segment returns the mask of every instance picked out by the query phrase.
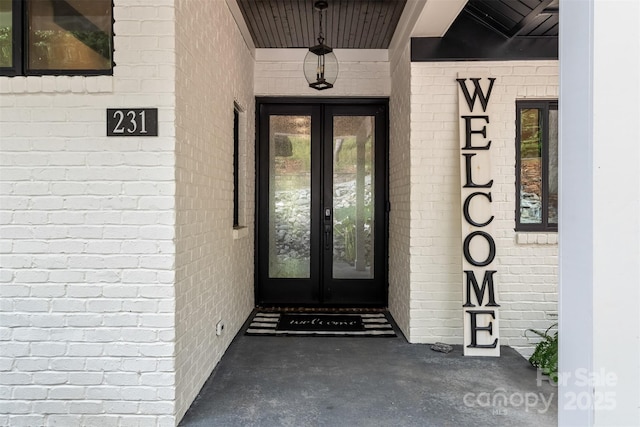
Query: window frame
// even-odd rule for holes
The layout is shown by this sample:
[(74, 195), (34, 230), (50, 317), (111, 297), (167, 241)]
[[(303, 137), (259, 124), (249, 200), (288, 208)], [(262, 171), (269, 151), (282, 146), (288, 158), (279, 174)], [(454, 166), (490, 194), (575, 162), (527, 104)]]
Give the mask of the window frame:
[(239, 176), (240, 172), (239, 167), (239, 149), (240, 143), (239, 139), (240, 131), (240, 112), (236, 105), (234, 108), (234, 128), (233, 161), (233, 169), (234, 173), (233, 180), (233, 227), (236, 228), (240, 227), (240, 218), (239, 211), (240, 199)]
[(0, 76), (18, 76), (23, 75), (22, 71), (23, 67), (21, 56), (23, 43), (22, 29), (24, 25), (24, 2), (21, 0), (11, 0), (12, 26), (11, 32), (12, 36), (12, 67), (0, 67)]
[[(515, 231), (522, 232), (558, 232), (558, 223), (549, 223), (549, 131), (549, 112), (552, 110), (558, 110), (558, 99), (544, 99), (532, 100), (516, 100), (516, 143), (515, 181), (516, 187), (515, 210)], [(542, 213), (542, 219), (541, 223), (521, 223), (521, 176), (522, 162), (521, 151), (521, 112), (525, 109), (536, 109), (540, 110), (542, 115), (541, 126), (543, 130), (542, 135), (541, 161)]]
[(59, 76), (108, 76), (113, 75), (113, 70), (115, 66), (114, 57), (115, 48), (114, 47), (114, 2), (111, 0), (111, 29), (110, 34), (111, 56), (111, 65), (108, 70), (56, 69), (29, 69), (27, 65), (28, 57), (28, 46), (29, 42), (28, 31), (28, 8), (25, 0), (12, 0), (12, 67), (0, 67), (0, 77), (31, 76), (46, 76), (50, 75)]

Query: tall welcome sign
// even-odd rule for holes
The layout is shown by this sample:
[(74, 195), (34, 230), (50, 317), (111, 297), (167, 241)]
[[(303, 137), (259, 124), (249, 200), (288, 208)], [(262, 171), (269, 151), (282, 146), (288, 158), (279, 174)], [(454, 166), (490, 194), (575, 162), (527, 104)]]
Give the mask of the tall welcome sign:
[(491, 96), (496, 78), (472, 76), (468, 77), (458, 75), (458, 87), (462, 224), (463, 309), (464, 355), (473, 356), (500, 356), (498, 306), (496, 301), (495, 276), (496, 272), (495, 267), (496, 248), (493, 231), (494, 216), (492, 206), (493, 199), (492, 192), (493, 182), (491, 163), (492, 107)]

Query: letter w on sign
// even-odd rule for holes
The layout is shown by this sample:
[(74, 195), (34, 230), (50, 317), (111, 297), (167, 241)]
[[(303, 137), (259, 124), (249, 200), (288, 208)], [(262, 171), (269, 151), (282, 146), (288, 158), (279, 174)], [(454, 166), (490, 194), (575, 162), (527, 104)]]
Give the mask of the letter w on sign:
[[(471, 78), (467, 79), (459, 78), (456, 79), (459, 84), (467, 104), (470, 111), (474, 110), (475, 103), (476, 99), (479, 99), (482, 107), (483, 112), (486, 112), (489, 100), (496, 78), (486, 78), (489, 82), (488, 88), (485, 94), (480, 84), (480, 78)], [(474, 89), (473, 95), (470, 95), (466, 81), (468, 80), (473, 81)]]

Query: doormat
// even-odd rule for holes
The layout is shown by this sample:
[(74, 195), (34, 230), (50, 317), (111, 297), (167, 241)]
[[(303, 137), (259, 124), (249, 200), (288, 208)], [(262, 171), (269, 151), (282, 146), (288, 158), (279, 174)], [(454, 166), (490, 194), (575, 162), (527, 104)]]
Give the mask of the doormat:
[(244, 335), (253, 336), (310, 336), (333, 337), (395, 337), (396, 333), (384, 313), (379, 312), (371, 313), (345, 313), (323, 312), (285, 312), (281, 313), (264, 311), (257, 311)]

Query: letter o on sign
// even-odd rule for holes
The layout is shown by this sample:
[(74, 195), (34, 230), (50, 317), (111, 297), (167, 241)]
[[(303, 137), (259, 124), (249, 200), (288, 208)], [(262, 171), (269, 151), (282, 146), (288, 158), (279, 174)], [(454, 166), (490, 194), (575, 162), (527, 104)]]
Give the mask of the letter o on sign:
[[(481, 267), (489, 265), (494, 259), (496, 254), (496, 248), (495, 243), (493, 239), (488, 233), (481, 231), (474, 231), (467, 236), (464, 241), (463, 246), (463, 250), (464, 256), (466, 261), (470, 263), (471, 265)], [(469, 247), (472, 239), (477, 236), (481, 236), (486, 239), (489, 245), (489, 253), (487, 259), (483, 261), (476, 261), (471, 255)]]

